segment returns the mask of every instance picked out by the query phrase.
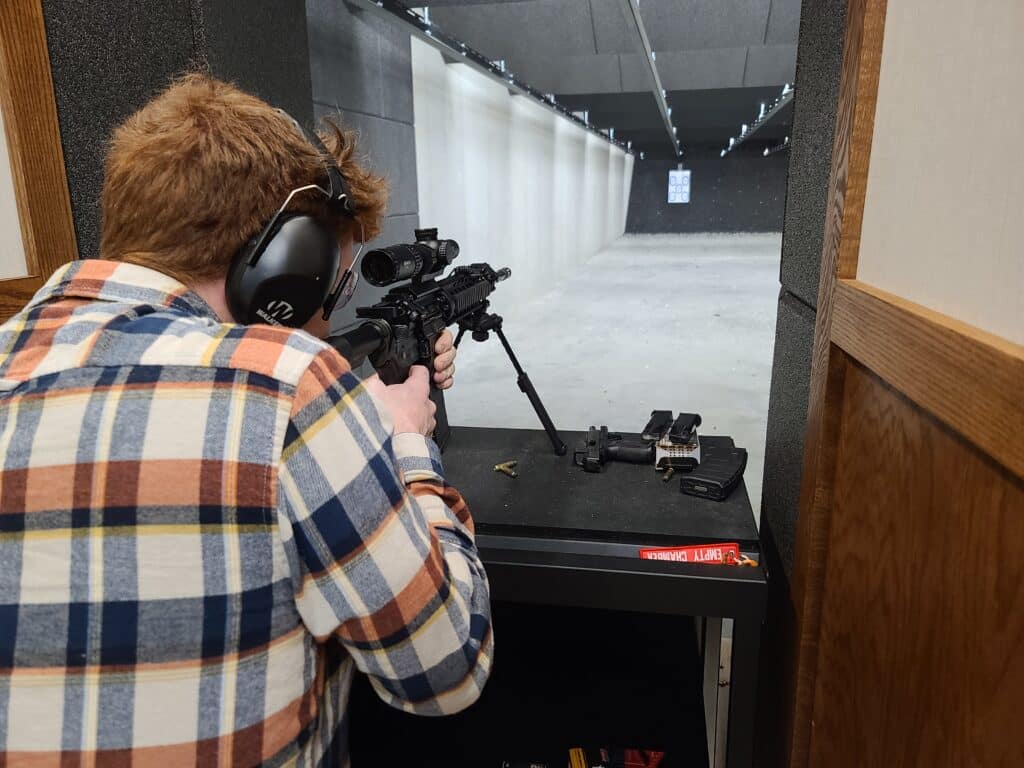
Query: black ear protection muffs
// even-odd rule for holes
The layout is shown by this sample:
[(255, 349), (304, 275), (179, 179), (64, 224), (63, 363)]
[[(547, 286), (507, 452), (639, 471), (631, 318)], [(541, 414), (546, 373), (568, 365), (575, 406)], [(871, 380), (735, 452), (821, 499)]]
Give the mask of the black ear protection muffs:
[(332, 206), (350, 216), (355, 215), (348, 188), (334, 159), (316, 134), (307, 130), (282, 110), (277, 111), (292, 122), (324, 159), (325, 179), (291, 191), (279, 209), (261, 231), (236, 254), (228, 271), (225, 288), (228, 306), (237, 322), (244, 324), (264, 323), (294, 327), (301, 327), (321, 308), (325, 319), (329, 317), (344, 287), (344, 278), (332, 292), (332, 283), (338, 275), (341, 258), (340, 248), (334, 229), (312, 216), (285, 212), (293, 197), (300, 193), (325, 195)]

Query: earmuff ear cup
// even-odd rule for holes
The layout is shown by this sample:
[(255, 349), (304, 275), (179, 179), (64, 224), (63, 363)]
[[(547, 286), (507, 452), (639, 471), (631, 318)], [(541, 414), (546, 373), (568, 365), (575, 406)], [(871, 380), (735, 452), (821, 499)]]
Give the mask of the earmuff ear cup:
[(241, 250), (233, 261), (226, 280), (225, 292), (228, 306), (237, 322), (244, 324), (262, 323), (300, 327), (321, 310), (338, 273), (341, 259), (340, 247), (335, 234), (309, 215), (283, 215), (275, 225), (275, 230), (264, 240), (265, 246), (252, 265), (252, 242)]

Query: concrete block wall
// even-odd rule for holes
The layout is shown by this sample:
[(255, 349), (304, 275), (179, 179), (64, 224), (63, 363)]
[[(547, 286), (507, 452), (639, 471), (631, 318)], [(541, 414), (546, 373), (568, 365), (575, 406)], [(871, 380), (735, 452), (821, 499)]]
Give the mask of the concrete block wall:
[(461, 264), (484, 260), (495, 266), (511, 266), (513, 277), (501, 287), (500, 312), (519, 305), (540, 294), (624, 232), (633, 157), (526, 98), (509, 94), (508, 90), (462, 63), (446, 64), (440, 53), (423, 42), (412, 40), (412, 59), (417, 169), (420, 221), (461, 242)]
[[(412, 242), (418, 222), (417, 174), (410, 41), (410, 35), (394, 23), (336, 0), (306, 0), (309, 58), (312, 88), (313, 111), (317, 120), (326, 116), (339, 117), (343, 125), (359, 132), (359, 153), (370, 166), (387, 179), (391, 190), (382, 233), (366, 245), (365, 249), (401, 242)], [(336, 331), (354, 321), (354, 307), (373, 303), (384, 291), (362, 281), (350, 305), (337, 311), (332, 319), (332, 326)]]

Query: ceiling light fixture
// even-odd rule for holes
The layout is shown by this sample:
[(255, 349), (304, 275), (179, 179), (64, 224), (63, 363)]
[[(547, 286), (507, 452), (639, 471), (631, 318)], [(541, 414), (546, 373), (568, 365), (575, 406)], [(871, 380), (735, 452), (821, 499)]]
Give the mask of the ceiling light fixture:
[(790, 137), (786, 135), (784, 141), (772, 147), (765, 148), (763, 152), (763, 157), (767, 157), (769, 156), (785, 150), (789, 148)]
[[(795, 98), (795, 90), (787, 82), (783, 88), (780, 96), (769, 103), (763, 102), (759, 103), (758, 117), (750, 124), (742, 124), (739, 138), (730, 138), (728, 146), (720, 151), (720, 157), (724, 157), (741, 144), (752, 136)], [(780, 148), (786, 146), (788, 140), (779, 146)]]

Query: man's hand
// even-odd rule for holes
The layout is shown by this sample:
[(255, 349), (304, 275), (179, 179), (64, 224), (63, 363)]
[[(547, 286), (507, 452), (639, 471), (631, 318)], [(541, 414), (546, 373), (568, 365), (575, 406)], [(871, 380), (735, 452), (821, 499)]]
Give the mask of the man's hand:
[(393, 420), (395, 434), (410, 432), (428, 436), (434, 432), (436, 406), (429, 398), (429, 375), (426, 367), (419, 365), (411, 367), (407, 380), (401, 384), (385, 385), (376, 374), (363, 381), (368, 391), (383, 404)]
[(454, 343), (453, 335), (449, 329), (445, 329), (438, 338), (435, 344), (434, 375), (434, 382), (439, 389), (446, 390), (453, 386), (455, 369), (454, 362), (457, 352)]

